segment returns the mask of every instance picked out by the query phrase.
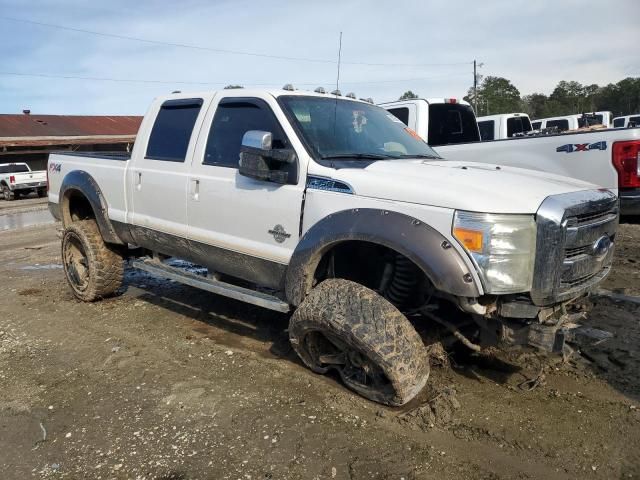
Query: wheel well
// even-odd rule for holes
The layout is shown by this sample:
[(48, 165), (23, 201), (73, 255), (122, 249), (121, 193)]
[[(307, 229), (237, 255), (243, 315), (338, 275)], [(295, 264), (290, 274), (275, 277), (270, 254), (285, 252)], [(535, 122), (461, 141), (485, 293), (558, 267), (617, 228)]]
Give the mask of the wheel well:
[(386, 298), (399, 307), (411, 307), (421, 305), (433, 289), (431, 283), (425, 274), (415, 263), (405, 256), (389, 247), (365, 241), (345, 241), (334, 246), (323, 254), (314, 274), (314, 283), (318, 283), (327, 278), (340, 278), (354, 281), (382, 294)]
[(92, 219), (96, 218), (95, 212), (86, 196), (77, 190), (71, 190), (65, 194), (62, 208), (63, 224), (66, 225), (70, 224), (76, 221)]

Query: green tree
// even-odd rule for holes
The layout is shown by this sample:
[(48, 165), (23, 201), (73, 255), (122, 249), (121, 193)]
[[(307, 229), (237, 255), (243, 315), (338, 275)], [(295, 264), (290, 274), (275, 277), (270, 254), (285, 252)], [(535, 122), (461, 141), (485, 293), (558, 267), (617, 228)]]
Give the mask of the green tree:
[(400, 96), (399, 100), (415, 99), (419, 98), (419, 96), (410, 90), (408, 90)]
[(522, 98), (524, 110), (532, 119), (544, 118), (547, 112), (546, 110), (548, 101), (549, 101), (547, 96), (541, 93), (531, 93), (533, 94), (527, 95)]
[(225, 85), (224, 89), (243, 89), (244, 87), (240, 85), (237, 85), (231, 84), (226, 86)]
[[(519, 112), (522, 108), (522, 102), (519, 90), (507, 79), (502, 77), (486, 76), (478, 88), (477, 95), (478, 116), (505, 113)], [(473, 88), (470, 88), (464, 99), (473, 104), (474, 96)]]

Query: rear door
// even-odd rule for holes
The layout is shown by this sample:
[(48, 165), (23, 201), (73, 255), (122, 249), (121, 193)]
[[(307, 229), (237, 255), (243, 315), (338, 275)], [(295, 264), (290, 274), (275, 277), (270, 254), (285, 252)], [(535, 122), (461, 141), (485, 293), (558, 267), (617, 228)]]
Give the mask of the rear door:
[[(202, 112), (203, 98), (183, 98), (164, 101), (159, 107), (146, 144), (127, 171), (128, 183), (132, 200), (130, 223), (146, 229), (174, 236), (185, 237), (187, 232), (187, 220), (186, 205), (188, 178), (190, 163), (186, 160), (191, 158), (197, 137), (194, 129)], [(139, 241), (143, 245), (149, 242)]]
[(289, 184), (279, 184), (253, 179), (239, 174), (238, 169), (242, 138), (247, 131), (256, 130), (267, 131), (273, 133), (273, 149), (293, 148), (290, 139), (295, 135), (273, 97), (258, 98), (229, 95), (214, 101), (205, 119), (197, 150), (194, 156), (188, 191), (188, 212), (189, 234), (194, 252), (219, 271), (266, 286), (276, 287), (298, 241), (306, 173), (295, 163), (289, 170)]

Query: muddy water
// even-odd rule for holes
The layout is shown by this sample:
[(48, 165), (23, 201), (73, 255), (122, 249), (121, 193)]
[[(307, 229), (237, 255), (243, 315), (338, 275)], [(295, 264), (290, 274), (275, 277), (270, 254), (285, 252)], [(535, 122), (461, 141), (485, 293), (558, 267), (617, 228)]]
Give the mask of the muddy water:
[(4, 215), (0, 215), (0, 231), (5, 231), (17, 229), (25, 227), (40, 225), (52, 224), (56, 221), (48, 210), (39, 210), (37, 211), (23, 212)]

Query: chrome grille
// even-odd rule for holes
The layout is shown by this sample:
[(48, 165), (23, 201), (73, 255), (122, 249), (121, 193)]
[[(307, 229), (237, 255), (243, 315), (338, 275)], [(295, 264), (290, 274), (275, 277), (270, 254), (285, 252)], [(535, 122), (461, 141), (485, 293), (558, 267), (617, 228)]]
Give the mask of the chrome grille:
[(534, 303), (541, 305), (547, 305), (577, 297), (599, 283), (609, 271), (613, 253), (613, 245), (618, 222), (618, 202), (614, 194), (606, 190), (592, 190), (548, 197), (543, 203), (536, 216), (537, 227), (536, 258), (532, 296)]

